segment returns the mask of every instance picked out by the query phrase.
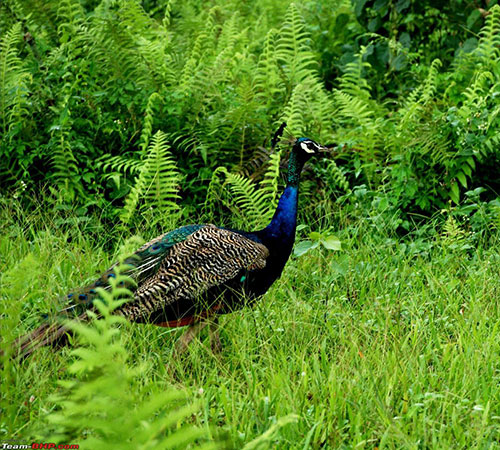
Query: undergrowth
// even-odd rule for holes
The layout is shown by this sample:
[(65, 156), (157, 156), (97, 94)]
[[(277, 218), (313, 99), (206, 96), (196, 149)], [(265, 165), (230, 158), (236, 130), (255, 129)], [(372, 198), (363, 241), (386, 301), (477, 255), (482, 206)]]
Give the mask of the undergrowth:
[[(321, 229), (324, 237), (334, 231), (341, 244), (313, 247), (301, 256), (292, 258), (279, 281), (253, 309), (246, 309), (221, 317), (222, 354), (213, 355), (206, 335), (192, 344), (185, 359), (173, 359), (172, 348), (183, 331), (123, 323), (109, 313), (115, 302), (106, 293), (100, 319), (74, 326), (76, 334), (69, 348), (37, 350), (30, 358), (20, 363), (3, 357), (1, 438), (24, 442), (36, 439), (49, 439), (94, 448), (99, 445), (171, 448), (169, 439), (189, 440), (205, 436), (206, 445), (254, 448), (339, 448), (346, 446), (389, 448), (495, 448), (500, 436), (499, 331), (498, 232), (476, 233), (464, 214), (451, 208), (432, 226), (415, 229), (402, 241), (393, 229), (391, 214), (359, 219), (359, 211), (346, 209), (300, 230), (299, 242)], [(2, 346), (6, 349), (6, 341), (36, 326), (43, 313), (58, 305), (55, 299), (70, 288), (83, 284), (110, 263), (104, 246), (120, 247), (124, 237), (102, 235), (95, 241), (74, 227), (54, 225), (54, 215), (44, 212), (18, 220), (10, 205), (3, 205), (0, 261), (13, 269), (2, 273)], [(29, 240), (24, 232), (26, 226), (31, 228)], [(65, 283), (56, 281), (64, 273)]]

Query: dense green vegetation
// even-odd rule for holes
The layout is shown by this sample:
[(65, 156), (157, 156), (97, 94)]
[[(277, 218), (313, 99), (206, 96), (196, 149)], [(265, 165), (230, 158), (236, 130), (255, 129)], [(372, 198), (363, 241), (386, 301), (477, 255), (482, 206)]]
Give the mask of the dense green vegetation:
[[(0, 3), (0, 275), (2, 342), (0, 442), (12, 439), (25, 443), (40, 440), (80, 444), (82, 448), (181, 448), (185, 446), (212, 448), (498, 448), (500, 444), (500, 116), (500, 8), (496, 2), (386, 0), (244, 1), (7, 0)], [(281, 279), (255, 308), (222, 317), (222, 355), (213, 355), (204, 333), (183, 359), (172, 359), (172, 348), (181, 331), (125, 324), (106, 313), (115, 303), (109, 296), (103, 319), (76, 328), (78, 345), (58, 351), (43, 348), (23, 363), (8, 359), (9, 341), (38, 324), (44, 312), (57, 310), (66, 291), (88, 282), (117, 259), (160, 232), (188, 223), (207, 222), (250, 228), (263, 225), (271, 216), (280, 192), (289, 143), (284, 139), (276, 152), (269, 152), (271, 136), (283, 120), (290, 137), (307, 136), (325, 144), (335, 144), (331, 157), (309, 163), (301, 185), (299, 244)]]

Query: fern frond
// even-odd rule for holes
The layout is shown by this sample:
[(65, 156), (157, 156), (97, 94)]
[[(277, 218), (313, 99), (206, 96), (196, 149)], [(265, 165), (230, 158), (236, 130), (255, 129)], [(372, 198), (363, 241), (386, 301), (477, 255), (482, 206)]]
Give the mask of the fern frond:
[(193, 154), (197, 155), (201, 157), (205, 165), (208, 165), (208, 160), (209, 152), (213, 150), (204, 142), (202, 140), (196, 130), (192, 131), (188, 134), (181, 132), (168, 134), (168, 138), (174, 148), (181, 154)]
[(96, 161), (96, 166), (105, 172), (110, 171), (121, 173), (125, 175), (127, 174), (134, 175), (140, 172), (142, 164), (140, 160), (120, 155), (112, 156), (104, 155)]
[(168, 28), (170, 26), (172, 9), (172, 5), (175, 0), (167, 0), (164, 7), (164, 16), (162, 22), (164, 28)]
[(245, 158), (245, 140), (247, 137), (247, 130), (252, 121), (252, 117), (260, 105), (256, 98), (255, 88), (249, 80), (242, 79), (236, 89), (237, 99), (234, 104), (230, 106), (221, 118), (221, 123), (219, 127), (220, 133), (219, 135), (223, 137), (221, 147), (226, 147), (230, 141), (232, 146), (240, 149), (239, 165), (242, 166)]
[(435, 59), (431, 64), (425, 81), (412, 91), (399, 111), (399, 113), (402, 117), (399, 126), (400, 129), (406, 129), (410, 121), (415, 121), (415, 117), (416, 117), (422, 114), (422, 107), (435, 100), (435, 96), (437, 88), (438, 82), (439, 68), (443, 65), (439, 59)]
[(441, 164), (445, 162), (445, 160), (451, 157), (449, 151), (450, 145), (449, 134), (438, 131), (432, 122), (424, 121), (421, 123), (415, 123), (411, 135), (410, 133), (406, 135), (406, 145), (409, 147), (414, 147), (417, 149), (420, 156), (426, 155), (430, 155), (430, 160), (435, 164)]
[(281, 151), (279, 151), (271, 154), (269, 159), (268, 166), (265, 172), (264, 177), (260, 185), (261, 189), (267, 193), (269, 199), (271, 211), (274, 211), (277, 205), (278, 201), (279, 177), (280, 171)]
[(374, 118), (377, 116), (376, 111), (371, 104), (362, 99), (340, 90), (336, 90), (333, 92), (335, 101), (339, 108), (338, 113), (341, 118), (346, 119), (353, 123), (369, 128), (372, 126)]
[(2, 128), (5, 137), (9, 129), (21, 125), (22, 121), (22, 117), (28, 114), (28, 104), (29, 84), (31, 80), (31, 74), (23, 67), (23, 63), (18, 54), (17, 44), (21, 41), (22, 33), (21, 23), (19, 22), (12, 26), (0, 42), (0, 113)]
[(166, 135), (159, 130), (153, 137), (149, 146), (147, 155), (141, 166), (139, 174), (135, 183), (125, 201), (124, 209), (121, 218), (124, 223), (128, 223), (136, 210), (139, 202), (143, 203), (142, 209), (149, 208), (153, 209), (158, 220), (167, 215), (173, 216), (177, 215), (179, 211), (179, 207), (177, 203), (180, 180), (180, 176), (174, 160), (170, 153)]
[(349, 183), (345, 175), (342, 170), (338, 167), (336, 163), (333, 159), (329, 159), (327, 163), (326, 171), (328, 176), (329, 182), (333, 182), (335, 185), (330, 187), (339, 187), (346, 192), (350, 192)]
[(232, 14), (230, 18), (223, 23), (221, 31), (217, 41), (216, 50), (216, 54), (220, 55), (228, 49), (233, 49), (235, 46), (242, 32), (246, 30), (241, 30), (238, 22), (239, 16), (238, 10)]
[(171, 37), (165, 25), (154, 20), (150, 16), (144, 9), (140, 1), (133, 0), (129, 0), (121, 2), (122, 7), (120, 12), (123, 30), (130, 35), (133, 40), (136, 56), (141, 59), (137, 61), (139, 74), (143, 77), (143, 81), (148, 85), (154, 85), (157, 90), (161, 85), (167, 82), (176, 72), (170, 52)]
[(53, 170), (52, 177), (56, 182), (58, 186), (62, 187), (71, 200), (78, 194), (82, 193), (82, 187), (79, 178), (79, 170), (77, 161), (73, 154), (70, 138), (70, 132), (68, 128), (62, 125), (58, 125), (54, 129), (51, 141), (52, 147), (52, 162)]
[(242, 62), (234, 59), (235, 49), (239, 41), (242, 42), (245, 46), (246, 30), (239, 30), (237, 20), (239, 14), (234, 14), (229, 21), (225, 21), (218, 43), (218, 49), (210, 72), (213, 82), (219, 82), (230, 81), (233, 77), (233, 67)]
[(154, 30), (158, 27), (158, 23), (152, 19), (144, 9), (140, 1), (136, 0), (130, 0), (122, 1), (124, 0), (117, 2), (120, 6), (120, 16), (122, 20), (122, 25), (131, 32), (135, 34), (139, 33), (144, 36), (145, 35), (149, 37), (154, 35)]
[(305, 85), (300, 84), (294, 88), (290, 100), (286, 106), (283, 115), (279, 120), (287, 123), (287, 126), (291, 133), (298, 136), (306, 135), (305, 130), (307, 124), (304, 112), (306, 108), (307, 96), (304, 95), (307, 89)]
[(353, 62), (346, 65), (345, 72), (339, 80), (339, 87), (332, 90), (332, 98), (335, 106), (333, 115), (338, 123), (337, 140), (348, 142), (357, 150), (367, 179), (372, 182), (377, 170), (377, 163), (383, 159), (386, 153), (386, 141), (388, 129), (392, 126), (387, 117), (387, 111), (384, 106), (372, 98), (365, 78), (365, 74), (371, 66), (363, 60), (365, 49), (363, 46)]
[(267, 33), (265, 40), (263, 50), (259, 58), (257, 69), (254, 79), (255, 86), (259, 100), (264, 101), (268, 104), (275, 102), (286, 94), (286, 86), (280, 74), (278, 59), (276, 55), (276, 49), (278, 38), (278, 34), (276, 30), (272, 29)]
[(294, 136), (304, 136), (313, 135), (322, 140), (331, 140), (333, 120), (332, 112), (335, 108), (332, 101), (319, 80), (312, 78), (299, 84), (293, 89), (291, 97), (284, 110), (283, 114), (278, 121), (287, 123), (287, 128)]
[(304, 21), (295, 4), (291, 3), (287, 11), (283, 25), (280, 30), (280, 35), (276, 47), (276, 57), (281, 65), (281, 69), (285, 75), (288, 86), (291, 88), (297, 84), (316, 75), (316, 70), (317, 65), (315, 57), (308, 43), (309, 36), (305, 29)]
[(396, 127), (396, 132), (390, 138), (389, 146), (392, 146), (396, 152), (400, 152), (400, 147), (415, 148), (420, 156), (429, 155), (433, 163), (440, 163), (450, 156), (448, 150), (450, 143), (448, 138), (449, 134), (440, 129), (432, 120), (430, 116), (432, 106), (436, 103), (436, 99), (439, 82), (439, 70), (442, 65), (441, 60), (435, 59), (431, 64), (426, 79), (412, 92), (399, 111), (400, 119)]
[(223, 175), (226, 177), (228, 172), (226, 168), (222, 166), (219, 166), (213, 171), (209, 185), (207, 191), (204, 204), (204, 212), (212, 221), (214, 209), (217, 202), (222, 200), (220, 193), (222, 189), (222, 183), (219, 176)]
[(461, 110), (469, 114), (470, 108), (477, 107), (477, 105), (485, 102), (490, 92), (491, 86), (495, 81), (494, 75), (490, 71), (484, 70), (475, 74), (471, 83), (465, 90), (463, 94), (464, 96), (464, 101)]
[(185, 64), (179, 82), (180, 89), (187, 95), (192, 95), (191, 89), (194, 85), (194, 80), (200, 79), (201, 75), (203, 75), (203, 58), (208, 58), (208, 56), (213, 54), (215, 45), (214, 42), (214, 38), (217, 29), (215, 25), (215, 14), (218, 8), (214, 7), (207, 14), (204, 27), (198, 35), (191, 49), (190, 55)]
[[(151, 41), (160, 28), (156, 24), (147, 14), (139, 3), (134, 0), (127, 1), (119, 0), (115, 3), (118, 9), (108, 2), (103, 2), (96, 8), (85, 37), (90, 57), (98, 66), (103, 78), (108, 80), (109, 87), (114, 88), (113, 83), (128, 81), (129, 86), (134, 84), (149, 92), (156, 90), (156, 77), (163, 67), (163, 58), (158, 59), (157, 64), (153, 64), (154, 58), (151, 58)], [(157, 45), (161, 48), (164, 41), (168, 42), (168, 39), (159, 39)]]
[(439, 73), (439, 69), (442, 65), (442, 63), (439, 59), (435, 59), (431, 64), (428, 74), (423, 86), (422, 93), (420, 99), (420, 103), (424, 105), (431, 101), (435, 99), (435, 95), (437, 87), (437, 81)]
[(79, 1), (72, 0), (62, 0), (59, 4), (57, 12), (57, 17), (61, 22), (57, 29), (61, 44), (64, 43), (73, 37), (78, 34), (78, 30), (84, 24), (85, 13)]
[(463, 230), (460, 225), (450, 212), (443, 227), (441, 235), (441, 241), (444, 246), (453, 249), (461, 249), (466, 245), (469, 233)]
[(347, 64), (344, 69), (344, 72), (340, 78), (339, 83), (339, 87), (341, 91), (354, 97), (367, 101), (370, 99), (370, 87), (364, 76), (364, 70), (370, 68), (370, 64), (363, 61), (363, 56), (366, 48), (362, 47), (360, 51), (356, 56), (355, 60)]
[(142, 133), (141, 134), (139, 146), (144, 154), (149, 144), (149, 141), (152, 133), (154, 114), (155, 103), (161, 101), (162, 99), (158, 93), (154, 92), (149, 97), (147, 105), (145, 111), (145, 117), (144, 117)]
[(252, 227), (259, 227), (267, 223), (272, 217), (274, 210), (272, 206), (272, 193), (267, 189), (260, 189), (249, 179), (239, 174), (228, 173), (226, 175), (226, 182), (229, 186), (234, 202), (240, 210), (245, 221)]
[(500, 5), (493, 5), (489, 11), (489, 14), (486, 18), (485, 24), (481, 30), (480, 35), (480, 40), (476, 51), (487, 65), (493, 64), (493, 65), (497, 64), (498, 59), (500, 56)]
[(368, 63), (363, 61), (363, 55), (366, 48), (362, 48), (360, 52), (356, 55), (356, 59), (352, 62), (346, 65), (344, 74), (340, 77), (339, 84), (339, 88), (333, 90), (333, 99), (338, 109), (337, 113), (340, 119), (348, 121), (350, 125), (356, 124), (366, 130), (373, 130), (373, 123), (375, 119), (384, 116), (384, 111), (371, 97), (369, 87), (364, 76), (365, 69), (371, 67)]
[[(246, 225), (256, 228), (263, 226), (271, 219), (277, 204), (277, 198), (279, 174), (280, 152), (271, 155), (267, 169), (262, 182), (258, 185), (250, 179), (241, 174), (230, 173), (225, 167), (218, 167), (214, 172), (207, 193), (205, 204), (205, 211), (210, 215), (213, 211), (213, 207), (217, 201), (221, 201), (236, 214)], [(219, 178), (224, 175), (224, 182)], [(224, 193), (230, 195), (223, 196)]]

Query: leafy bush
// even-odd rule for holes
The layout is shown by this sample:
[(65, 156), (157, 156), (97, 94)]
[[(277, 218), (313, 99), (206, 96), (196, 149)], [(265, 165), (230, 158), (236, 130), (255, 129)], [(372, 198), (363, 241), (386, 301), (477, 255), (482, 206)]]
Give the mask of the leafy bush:
[[(492, 167), (498, 164), (499, 8), (493, 1), (481, 9), (468, 3), (432, 4), (410, 1), (348, 1), (299, 3), (259, 1), (254, 7), (219, 0), (206, 5), (196, 2), (76, 1), (24, 3), (8, 0), (1, 4), (0, 109), (3, 139), (0, 144), (0, 182), (11, 192), (25, 192), (25, 199), (42, 184), (49, 183), (54, 198), (63, 193), (63, 202), (103, 210), (110, 220), (121, 219), (132, 226), (141, 217), (133, 212), (155, 211), (157, 218), (178, 214), (191, 215), (205, 199), (217, 167), (226, 167), (226, 179), (235, 194), (234, 179), (250, 167), (263, 174), (262, 168), (253, 166), (279, 121), (287, 121), (291, 135), (307, 135), (322, 142), (339, 144), (336, 159), (316, 188), (310, 183), (308, 193), (322, 199), (325, 191), (334, 196), (343, 195), (347, 189), (361, 184), (395, 197), (389, 201), (409, 214), (432, 215), (451, 201), (458, 205), (464, 192), (483, 186), (485, 199), (492, 200), (498, 195), (498, 180)], [(478, 39), (464, 31), (464, 25), (477, 32)], [(242, 203), (241, 191), (235, 202)]]

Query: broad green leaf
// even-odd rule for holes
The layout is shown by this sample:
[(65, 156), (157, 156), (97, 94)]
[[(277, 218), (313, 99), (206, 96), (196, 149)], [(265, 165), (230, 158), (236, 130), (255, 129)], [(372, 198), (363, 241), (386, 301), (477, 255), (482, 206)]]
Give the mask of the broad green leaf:
[(452, 201), (457, 204), (459, 203), (459, 189), (458, 185), (456, 181), (454, 181), (451, 186), (451, 189), (449, 194)]
[(310, 233), (309, 234), (309, 238), (314, 241), (317, 241), (321, 239), (322, 237), (320, 233), (318, 232), (312, 232)]
[(301, 241), (296, 244), (294, 249), (294, 253), (296, 256), (300, 256), (304, 254), (311, 249), (317, 247), (319, 243), (308, 240), (303, 240), (305, 241)]
[(338, 237), (334, 235), (331, 235), (321, 240), (321, 244), (326, 248), (330, 250), (341, 250), (341, 242), (338, 238)]
[(467, 180), (465, 174), (462, 172), (458, 172), (456, 176), (457, 178), (460, 182), (464, 188), (467, 188)]

